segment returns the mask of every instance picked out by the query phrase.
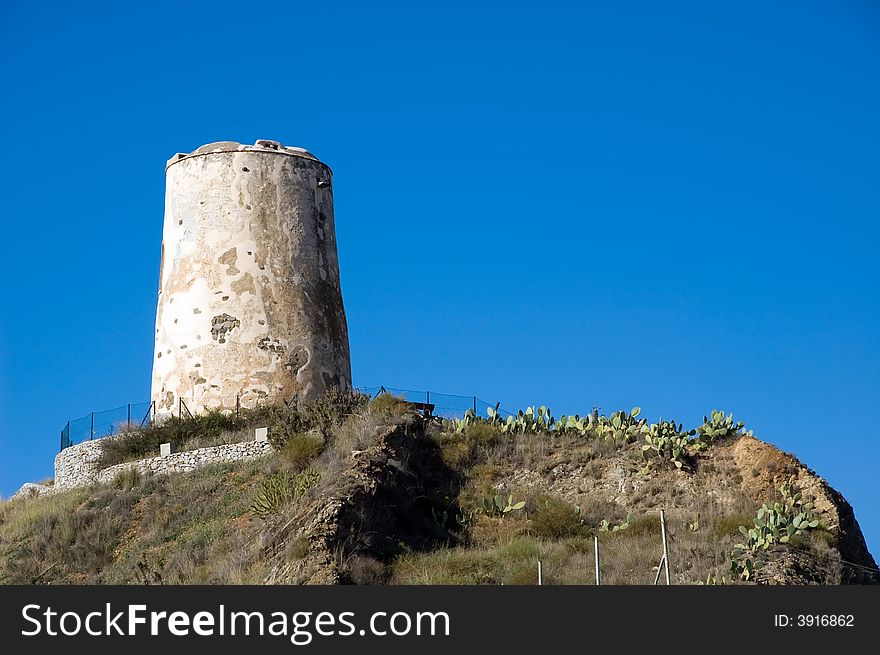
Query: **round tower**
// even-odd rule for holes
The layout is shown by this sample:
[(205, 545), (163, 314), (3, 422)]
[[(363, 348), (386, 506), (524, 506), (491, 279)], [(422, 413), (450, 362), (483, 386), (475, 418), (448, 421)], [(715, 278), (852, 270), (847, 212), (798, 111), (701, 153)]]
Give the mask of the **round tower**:
[(331, 169), (302, 148), (285, 147), (277, 141), (258, 140), (253, 146), (224, 141), (205, 145), (188, 154), (176, 154), (166, 164), (166, 194), (151, 394), (159, 413), (177, 412), (181, 398), (192, 413), (215, 407), (252, 406), (263, 400), (311, 399), (333, 386), (345, 390), (351, 387), (348, 332), (341, 293), (334, 220)]

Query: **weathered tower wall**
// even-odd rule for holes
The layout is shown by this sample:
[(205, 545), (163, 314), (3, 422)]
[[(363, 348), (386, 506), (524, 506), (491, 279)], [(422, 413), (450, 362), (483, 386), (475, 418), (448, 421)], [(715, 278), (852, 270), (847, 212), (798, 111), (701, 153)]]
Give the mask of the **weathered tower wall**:
[(351, 386), (348, 334), (340, 287), (330, 169), (303, 149), (286, 147), (274, 141), (258, 141), (253, 147), (232, 142), (211, 143), (188, 154), (177, 154), (166, 167), (166, 198), (151, 396), (160, 413), (176, 412), (181, 397), (193, 413), (212, 407), (233, 407), (238, 397), (245, 408), (263, 400), (311, 399), (333, 385), (345, 390)]

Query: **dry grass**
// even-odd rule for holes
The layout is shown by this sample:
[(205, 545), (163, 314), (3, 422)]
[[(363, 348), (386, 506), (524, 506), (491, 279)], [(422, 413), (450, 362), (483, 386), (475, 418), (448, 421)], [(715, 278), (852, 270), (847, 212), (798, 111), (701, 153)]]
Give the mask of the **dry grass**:
[(4, 504), (0, 510), (0, 581), (7, 583), (100, 583), (120, 584), (143, 583), (232, 583), (259, 582), (262, 578), (257, 539), (259, 525), (247, 515), (253, 489), (271, 465), (260, 461), (204, 468), (193, 473), (140, 479), (136, 476), (120, 475), (112, 483)]
[[(343, 581), (364, 584), (536, 584), (538, 559), (542, 560), (545, 584), (593, 584), (593, 536), (599, 536), (603, 584), (651, 584), (662, 552), (658, 510), (666, 510), (671, 575), (675, 584), (694, 584), (711, 576), (728, 578), (729, 555), (743, 525), (750, 525), (756, 509), (751, 480), (742, 481), (727, 450), (699, 457), (695, 473), (660, 470), (642, 476), (638, 444), (623, 444), (569, 435), (505, 435), (490, 425), (475, 425), (461, 434), (446, 433), (435, 425), (431, 435), (438, 449), (417, 462), (413, 474), (424, 480), (449, 476), (437, 482), (442, 491), (431, 498), (432, 516), (449, 513), (441, 527), (457, 531), (442, 544), (460, 544), (417, 553), (421, 545), (370, 547), (378, 528), (368, 523), (376, 518), (365, 513), (363, 529), (351, 538), (367, 547), (337, 555)], [(268, 565), (263, 547), (280, 522), (290, 521), (306, 502), (338, 491), (357, 455), (374, 444), (379, 434), (393, 426), (417, 424), (402, 399), (384, 395), (370, 402), (337, 395), (306, 409), (270, 408), (258, 419), (275, 421), (269, 433), (278, 452), (262, 460), (210, 467), (188, 474), (144, 478), (123, 472), (110, 484), (13, 502), (0, 501), (0, 583), (260, 583), (267, 577)], [(309, 465), (321, 474), (320, 482), (303, 496), (259, 519), (252, 509), (254, 495), (268, 477), (301, 470)], [(841, 568), (832, 533), (818, 530), (791, 546), (803, 561), (815, 561), (828, 582), (839, 580)], [(243, 439), (245, 427), (222, 429), (225, 419), (214, 417), (204, 423), (211, 429), (182, 442), (187, 448)], [(483, 499), (498, 494), (525, 502), (525, 508), (500, 517), (480, 511)], [(288, 564), (314, 555), (307, 537), (295, 532), (280, 551)], [(163, 432), (134, 438), (121, 452), (133, 453)], [(616, 526), (628, 520), (627, 527), (615, 533), (598, 531), (603, 519)], [(430, 523), (426, 505), (425, 516), (413, 516), (416, 531), (425, 529), (419, 520)]]
[[(729, 578), (729, 554), (738, 537), (739, 524), (750, 524), (756, 507), (726, 454), (698, 459), (696, 473), (661, 470), (642, 476), (639, 444), (625, 444), (568, 435), (501, 435), (485, 425), (458, 435), (436, 431), (434, 437), (447, 464), (461, 471), (463, 482), (458, 499), (459, 506), (479, 513), (465, 532), (469, 547), (452, 548), (430, 553), (404, 555), (394, 565), (391, 580), (398, 583), (487, 584), (531, 582), (537, 562), (511, 557), (511, 543), (529, 543), (533, 552), (540, 552), (549, 584), (593, 584), (593, 535), (600, 536), (603, 582), (610, 584), (648, 584), (653, 582), (662, 549), (660, 533), (659, 510), (666, 509), (673, 583), (695, 584), (710, 575)], [(517, 518), (493, 519), (479, 514), (481, 498), (498, 493), (527, 501), (525, 513)], [(598, 528), (603, 520), (618, 526), (629, 518), (628, 527), (615, 533), (600, 533)]]
[[(470, 548), (448, 548), (426, 553), (408, 553), (394, 562), (391, 580), (393, 584), (537, 584), (537, 560), (542, 559), (544, 584), (595, 584), (593, 538), (585, 536), (560, 539), (542, 539), (513, 531), (499, 534), (499, 540), (494, 544), (485, 538), (486, 530), (480, 529), (481, 538)], [(602, 584), (623, 585), (652, 584), (662, 551), (659, 535), (644, 530), (624, 531), (612, 534), (603, 533), (600, 543)], [(670, 540), (670, 573), (674, 584), (695, 584), (705, 579), (710, 573), (718, 577), (727, 576), (730, 543), (713, 542), (701, 533), (679, 532)]]

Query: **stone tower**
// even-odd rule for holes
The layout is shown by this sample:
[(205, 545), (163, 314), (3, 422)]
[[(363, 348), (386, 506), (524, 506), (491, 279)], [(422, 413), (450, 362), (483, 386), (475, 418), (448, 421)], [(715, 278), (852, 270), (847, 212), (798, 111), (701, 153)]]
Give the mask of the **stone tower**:
[(152, 380), (152, 398), (159, 413), (176, 412), (181, 398), (192, 413), (215, 407), (252, 406), (259, 402), (314, 398), (329, 387), (351, 388), (348, 332), (341, 293), (334, 220), (331, 170), (303, 148), (286, 147), (276, 141), (258, 140), (253, 146), (219, 141), (171, 158), (166, 165), (166, 198)]

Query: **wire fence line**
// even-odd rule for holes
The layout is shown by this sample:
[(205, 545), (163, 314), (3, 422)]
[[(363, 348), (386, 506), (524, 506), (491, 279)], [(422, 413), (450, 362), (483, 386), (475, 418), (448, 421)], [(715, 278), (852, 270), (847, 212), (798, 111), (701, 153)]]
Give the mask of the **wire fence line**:
[(152, 422), (155, 416), (155, 404), (151, 402), (141, 403), (131, 403), (114, 408), (90, 413), (79, 418), (68, 421), (61, 432), (61, 450), (80, 442), (114, 434), (127, 427), (134, 426), (142, 426)]
[[(78, 418), (67, 421), (61, 432), (60, 451), (81, 442), (113, 435), (132, 427), (141, 427), (151, 424), (156, 418), (156, 403), (150, 402), (131, 403), (110, 409), (92, 412)], [(402, 397), (406, 402), (434, 404), (434, 415), (446, 418), (461, 417), (470, 409), (482, 416), (486, 416), (486, 408), (496, 406), (475, 396), (468, 396), (376, 386), (355, 388), (356, 392), (373, 398), (384, 393)], [(239, 394), (234, 397), (210, 397), (200, 401), (206, 408), (238, 411), (243, 407), (277, 403), (283, 399), (259, 394)], [(179, 399), (173, 413), (181, 417), (192, 415), (184, 399)], [(505, 416), (511, 413), (498, 409)]]
[[(463, 416), (468, 410), (472, 410), (478, 415), (486, 417), (486, 408), (495, 408), (496, 404), (487, 402), (476, 396), (465, 396), (425, 391), (409, 390), (383, 386), (363, 387), (356, 388), (360, 393), (372, 397), (386, 393), (403, 398), (406, 402), (422, 403), (434, 406), (434, 415), (446, 418), (457, 418)], [(511, 413), (499, 408), (499, 412), (505, 416), (512, 415)]]

